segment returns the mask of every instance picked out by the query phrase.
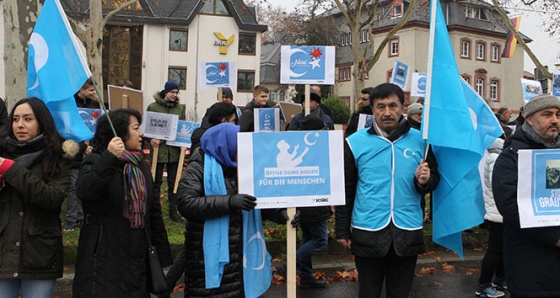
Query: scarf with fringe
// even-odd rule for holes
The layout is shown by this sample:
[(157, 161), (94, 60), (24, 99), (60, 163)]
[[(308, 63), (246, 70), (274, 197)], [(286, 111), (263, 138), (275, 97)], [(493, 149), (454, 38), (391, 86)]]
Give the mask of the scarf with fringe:
[(139, 152), (130, 152), (125, 150), (119, 159), (124, 160), (125, 164), (123, 170), (123, 177), (125, 193), (125, 196), (123, 204), (123, 216), (129, 220), (131, 228), (144, 228), (144, 219), (146, 212), (147, 186), (145, 177), (141, 170), (141, 165), (142, 159)]

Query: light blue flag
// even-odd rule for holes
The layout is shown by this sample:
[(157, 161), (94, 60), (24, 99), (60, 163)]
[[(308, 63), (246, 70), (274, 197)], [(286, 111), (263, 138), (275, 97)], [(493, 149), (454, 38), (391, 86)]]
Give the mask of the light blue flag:
[(80, 89), (91, 74), (85, 62), (78, 49), (76, 41), (65, 14), (58, 0), (46, 0), (40, 13), (29, 42), (27, 89), (28, 97), (36, 97), (45, 102), (52, 114), (58, 131), (65, 138), (80, 141), (91, 139), (93, 135), (86, 125), (82, 121), (77, 109), (73, 95)]
[(437, 160), (441, 179), (438, 186), (432, 195), (433, 205), (433, 241), (456, 252), (459, 256), (463, 257), (462, 237), (461, 232), (483, 222), (484, 208), (481, 184), (478, 169), (478, 164), (486, 148), (503, 133), (497, 120), (490, 109), (480, 97), (459, 75), (445, 21), (438, 0), (432, 0), (431, 43), (428, 70), (428, 90), (423, 115), (422, 128), (423, 136), (432, 147)]
[(271, 261), (271, 257), (266, 248), (266, 243), (264, 237), (264, 232), (262, 223), (261, 212), (258, 208), (248, 211), (243, 211), (243, 241), (244, 245), (243, 250), (243, 267), (244, 289), (246, 298), (257, 298), (266, 292), (270, 286), (272, 280)]

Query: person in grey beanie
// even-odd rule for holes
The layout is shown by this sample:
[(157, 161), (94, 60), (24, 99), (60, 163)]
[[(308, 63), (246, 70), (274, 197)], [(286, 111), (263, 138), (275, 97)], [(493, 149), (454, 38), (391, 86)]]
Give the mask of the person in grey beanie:
[[(502, 151), (495, 162), (492, 178), (492, 186), (494, 198), (499, 212), (503, 217), (504, 230), (503, 255), (506, 283), (512, 297), (560, 297), (560, 284), (557, 277), (560, 275), (560, 226), (554, 226), (527, 228), (520, 228), (520, 215), (518, 203), (518, 183), (530, 183), (533, 178), (519, 180), (518, 151), (529, 149), (543, 152), (548, 149), (560, 149), (560, 99), (550, 95), (541, 95), (535, 97), (524, 106), (526, 121), (510, 138), (506, 139)], [(540, 173), (538, 169), (533, 170), (532, 176), (546, 176), (545, 166)]]

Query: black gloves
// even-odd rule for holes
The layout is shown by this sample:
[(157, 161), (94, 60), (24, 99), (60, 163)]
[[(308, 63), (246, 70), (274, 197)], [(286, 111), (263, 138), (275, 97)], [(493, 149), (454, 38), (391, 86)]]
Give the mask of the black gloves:
[(236, 209), (251, 210), (255, 208), (256, 204), (256, 198), (252, 196), (245, 194), (234, 194), (236, 195), (231, 195), (229, 201), (229, 205), (230, 209)]
[[(294, 217), (291, 222), (291, 225), (295, 228), (299, 227), (300, 221), (300, 211), (298, 210), (296, 210)], [(282, 209), (280, 213), (280, 216), (283, 224), (285, 224), (288, 220), (289, 218), (286, 209)]]

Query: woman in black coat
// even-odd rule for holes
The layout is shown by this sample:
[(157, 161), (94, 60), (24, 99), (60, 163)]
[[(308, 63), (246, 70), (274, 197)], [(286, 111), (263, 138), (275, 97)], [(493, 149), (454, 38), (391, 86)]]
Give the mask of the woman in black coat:
[(77, 182), (77, 196), (83, 202), (84, 221), (80, 234), (73, 286), (73, 297), (150, 297), (148, 283), (147, 234), (157, 248), (162, 266), (169, 266), (172, 261), (168, 239), (163, 221), (159, 196), (155, 195), (152, 179), (148, 165), (143, 160), (141, 154), (143, 132), (140, 130), (141, 116), (136, 110), (121, 109), (108, 112), (118, 136), (113, 135), (106, 114), (100, 118), (94, 138), (91, 142), (94, 151), (84, 159)]
[[(26, 98), (17, 102), (0, 134), (0, 298), (17, 298), (21, 289), (21, 297), (51, 297), (56, 279), (62, 277), (63, 252), (60, 215), (61, 206), (65, 199), (70, 181), (70, 160), (73, 156), (64, 153), (70, 151), (68, 146), (63, 149), (63, 140), (57, 131), (52, 116), (43, 102), (36, 98)], [(74, 152), (77, 151), (77, 144), (73, 142)]]

